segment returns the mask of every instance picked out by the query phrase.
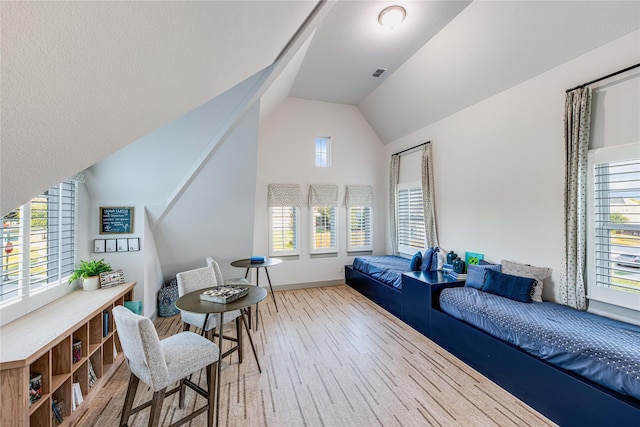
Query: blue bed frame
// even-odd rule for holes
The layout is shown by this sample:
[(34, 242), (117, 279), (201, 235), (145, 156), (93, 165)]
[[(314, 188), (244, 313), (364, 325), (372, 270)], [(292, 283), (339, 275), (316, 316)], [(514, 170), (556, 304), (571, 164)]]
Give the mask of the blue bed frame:
[[(540, 359), (440, 310), (439, 295), (445, 285), (432, 286), (425, 282), (432, 290), (425, 293), (422, 301), (414, 296), (403, 300), (401, 291), (346, 266), (345, 279), (347, 284), (410, 325), (429, 325), (417, 329), (439, 345), (548, 418), (562, 426), (640, 426), (640, 400), (616, 392)], [(404, 273), (402, 279), (404, 288), (406, 282), (414, 282), (422, 279), (419, 273)], [(415, 319), (419, 312), (428, 319)]]

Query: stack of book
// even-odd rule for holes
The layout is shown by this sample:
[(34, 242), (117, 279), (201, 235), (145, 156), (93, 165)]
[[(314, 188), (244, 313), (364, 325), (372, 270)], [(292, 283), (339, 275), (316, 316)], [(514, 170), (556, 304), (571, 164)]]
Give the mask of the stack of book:
[(453, 266), (450, 264), (444, 264), (442, 269), (442, 273), (450, 278), (454, 279), (455, 280), (465, 280), (467, 275), (466, 273), (457, 273), (453, 270)]
[(250, 262), (253, 264), (257, 264), (264, 263), (266, 259), (265, 258), (264, 256), (253, 256), (250, 258)]
[(207, 301), (225, 304), (236, 300), (248, 294), (249, 289), (245, 287), (219, 286), (205, 291), (200, 294), (200, 299)]

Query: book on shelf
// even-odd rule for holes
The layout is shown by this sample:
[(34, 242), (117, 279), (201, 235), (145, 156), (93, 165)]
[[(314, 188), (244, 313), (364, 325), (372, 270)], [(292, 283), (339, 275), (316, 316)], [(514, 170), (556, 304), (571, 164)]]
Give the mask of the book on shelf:
[(226, 304), (236, 300), (248, 294), (249, 290), (247, 287), (218, 286), (217, 286), (211, 289), (205, 291), (200, 294), (200, 299), (203, 300), (213, 302)]
[(90, 359), (88, 362), (88, 368), (89, 372), (88, 383), (90, 389), (93, 385), (94, 385), (97, 380), (97, 377), (92, 364)]
[(72, 410), (75, 410), (83, 401), (83, 397), (80, 385), (79, 383), (73, 383), (72, 386)]

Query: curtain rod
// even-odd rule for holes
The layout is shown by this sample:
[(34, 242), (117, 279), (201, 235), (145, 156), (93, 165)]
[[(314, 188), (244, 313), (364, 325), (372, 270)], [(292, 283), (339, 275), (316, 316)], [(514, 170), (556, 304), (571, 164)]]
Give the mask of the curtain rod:
[(430, 141), (429, 141), (422, 143), (410, 148), (408, 148), (404, 150), (402, 150), (392, 155), (399, 155), (405, 152), (418, 148), (427, 144), (430, 144)]
[(609, 78), (633, 69), (636, 68), (640, 67), (640, 63), (633, 65), (621, 70), (612, 73), (607, 75), (582, 84), (570, 89), (567, 89), (566, 92), (567, 93), (577, 89), (579, 89), (589, 85)]

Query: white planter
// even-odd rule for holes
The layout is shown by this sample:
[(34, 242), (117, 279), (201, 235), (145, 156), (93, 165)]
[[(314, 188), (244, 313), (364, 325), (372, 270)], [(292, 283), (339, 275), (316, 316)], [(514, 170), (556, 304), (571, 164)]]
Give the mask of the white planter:
[(100, 285), (99, 276), (94, 276), (83, 279), (83, 288), (85, 291), (96, 290), (100, 288)]

